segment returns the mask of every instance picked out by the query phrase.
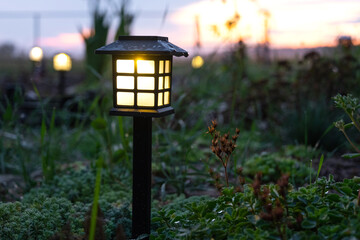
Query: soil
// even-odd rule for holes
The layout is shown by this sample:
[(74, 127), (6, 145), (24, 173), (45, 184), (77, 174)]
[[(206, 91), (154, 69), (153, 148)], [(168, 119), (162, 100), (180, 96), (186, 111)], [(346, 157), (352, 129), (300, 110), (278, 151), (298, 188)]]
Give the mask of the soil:
[[(333, 175), (335, 180), (337, 181), (341, 181), (344, 179), (350, 179), (356, 176), (360, 177), (360, 160), (359, 158), (355, 159), (346, 159), (339, 157), (333, 157), (331, 158), (325, 158), (321, 169), (320, 176), (328, 176), (329, 174)], [(317, 160), (313, 162), (313, 166), (316, 171), (317, 171), (319, 162), (319, 160)]]

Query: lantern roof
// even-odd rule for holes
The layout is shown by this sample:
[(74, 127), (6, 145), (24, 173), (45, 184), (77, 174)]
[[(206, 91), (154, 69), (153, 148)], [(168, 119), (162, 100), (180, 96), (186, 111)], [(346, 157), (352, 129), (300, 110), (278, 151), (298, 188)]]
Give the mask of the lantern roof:
[(183, 56), (187, 57), (189, 52), (169, 42), (167, 37), (155, 36), (119, 36), (118, 40), (105, 46), (99, 48), (95, 50), (95, 54), (166, 54), (173, 55), (178, 57)]

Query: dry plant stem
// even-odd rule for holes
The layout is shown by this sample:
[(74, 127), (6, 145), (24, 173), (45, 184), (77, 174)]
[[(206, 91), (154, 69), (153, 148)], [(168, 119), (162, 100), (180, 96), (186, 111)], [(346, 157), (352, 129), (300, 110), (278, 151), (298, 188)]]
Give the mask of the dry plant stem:
[(348, 113), (348, 115), (353, 123), (354, 123), (355, 127), (359, 130), (357, 131), (360, 131), (360, 126), (358, 122), (354, 119), (353, 115), (352, 115)]
[(347, 140), (355, 150), (359, 153), (360, 153), (360, 151), (354, 144), (350, 139), (346, 133), (345, 130), (341, 130), (346, 138)]

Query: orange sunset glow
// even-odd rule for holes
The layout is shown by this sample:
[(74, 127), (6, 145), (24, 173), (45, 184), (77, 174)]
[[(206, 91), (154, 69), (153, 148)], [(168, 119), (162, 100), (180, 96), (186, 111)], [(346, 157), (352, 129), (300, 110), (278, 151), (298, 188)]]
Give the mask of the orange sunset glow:
[[(193, 38), (195, 35), (195, 18), (198, 17), (199, 21), (202, 44), (205, 46), (210, 45), (221, 45), (223, 41), (235, 42), (242, 38), (248, 43), (252, 44), (263, 42), (265, 38), (265, 20), (268, 24), (268, 30), (270, 43), (272, 47), (292, 48), (326, 46), (333, 46), (337, 37), (344, 35), (352, 36), (356, 41), (356, 37), (360, 32), (360, 21), (359, 17), (360, 1), (331, 1), (327, 0), (305, 1), (272, 0), (273, 1), (261, 0), (226, 0), (221, 1), (203, 0), (191, 4), (175, 12), (171, 17), (171, 21), (178, 25), (184, 36), (190, 36), (184, 42), (184, 44), (190, 44), (194, 42)], [(240, 17), (236, 25), (230, 31), (226, 26), (226, 22), (232, 19), (237, 13)], [(213, 30), (215, 25), (217, 31)]]

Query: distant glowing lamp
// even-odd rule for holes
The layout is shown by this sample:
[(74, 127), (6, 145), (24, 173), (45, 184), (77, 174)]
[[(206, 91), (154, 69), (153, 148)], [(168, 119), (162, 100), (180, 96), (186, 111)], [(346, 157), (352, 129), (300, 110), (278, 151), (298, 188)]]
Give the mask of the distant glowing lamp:
[(172, 65), (172, 56), (188, 56), (187, 52), (169, 42), (167, 37), (149, 36), (120, 36), (118, 40), (106, 46), (101, 47), (94, 52), (98, 54), (112, 54), (113, 72), (113, 104), (114, 108), (110, 111), (110, 115), (162, 117), (175, 112), (171, 106)]
[(192, 62), (192, 67), (195, 69), (201, 68), (203, 66), (204, 62), (203, 58), (202, 57), (198, 55), (198, 56), (193, 57)]
[(41, 61), (43, 58), (43, 52), (41, 48), (39, 47), (34, 47), (30, 50), (29, 55), (29, 57), (31, 61), (36, 62), (41, 62)]
[(58, 71), (59, 75), (58, 90), (58, 94), (61, 95), (61, 96), (65, 94), (66, 78), (65, 73), (71, 70), (72, 66), (72, 62), (70, 56), (64, 53), (58, 53), (60, 54), (56, 54), (53, 58), (53, 66), (55, 71)]
[[(167, 37), (149, 36), (120, 36), (117, 41), (96, 50), (95, 53), (100, 54), (112, 54), (113, 82), (113, 107), (110, 111), (110, 115), (121, 116), (133, 116), (133, 172), (132, 227), (132, 238), (136, 239), (143, 234), (150, 235), (151, 203), (151, 187), (152, 117), (161, 117), (174, 113), (174, 109), (171, 107), (172, 65), (172, 60), (173, 56), (189, 56), (186, 51), (169, 42)], [(149, 236), (142, 239), (148, 240)]]
[(72, 62), (70, 56), (64, 53), (59, 53), (53, 57), (53, 66), (56, 71), (70, 71), (72, 67)]

